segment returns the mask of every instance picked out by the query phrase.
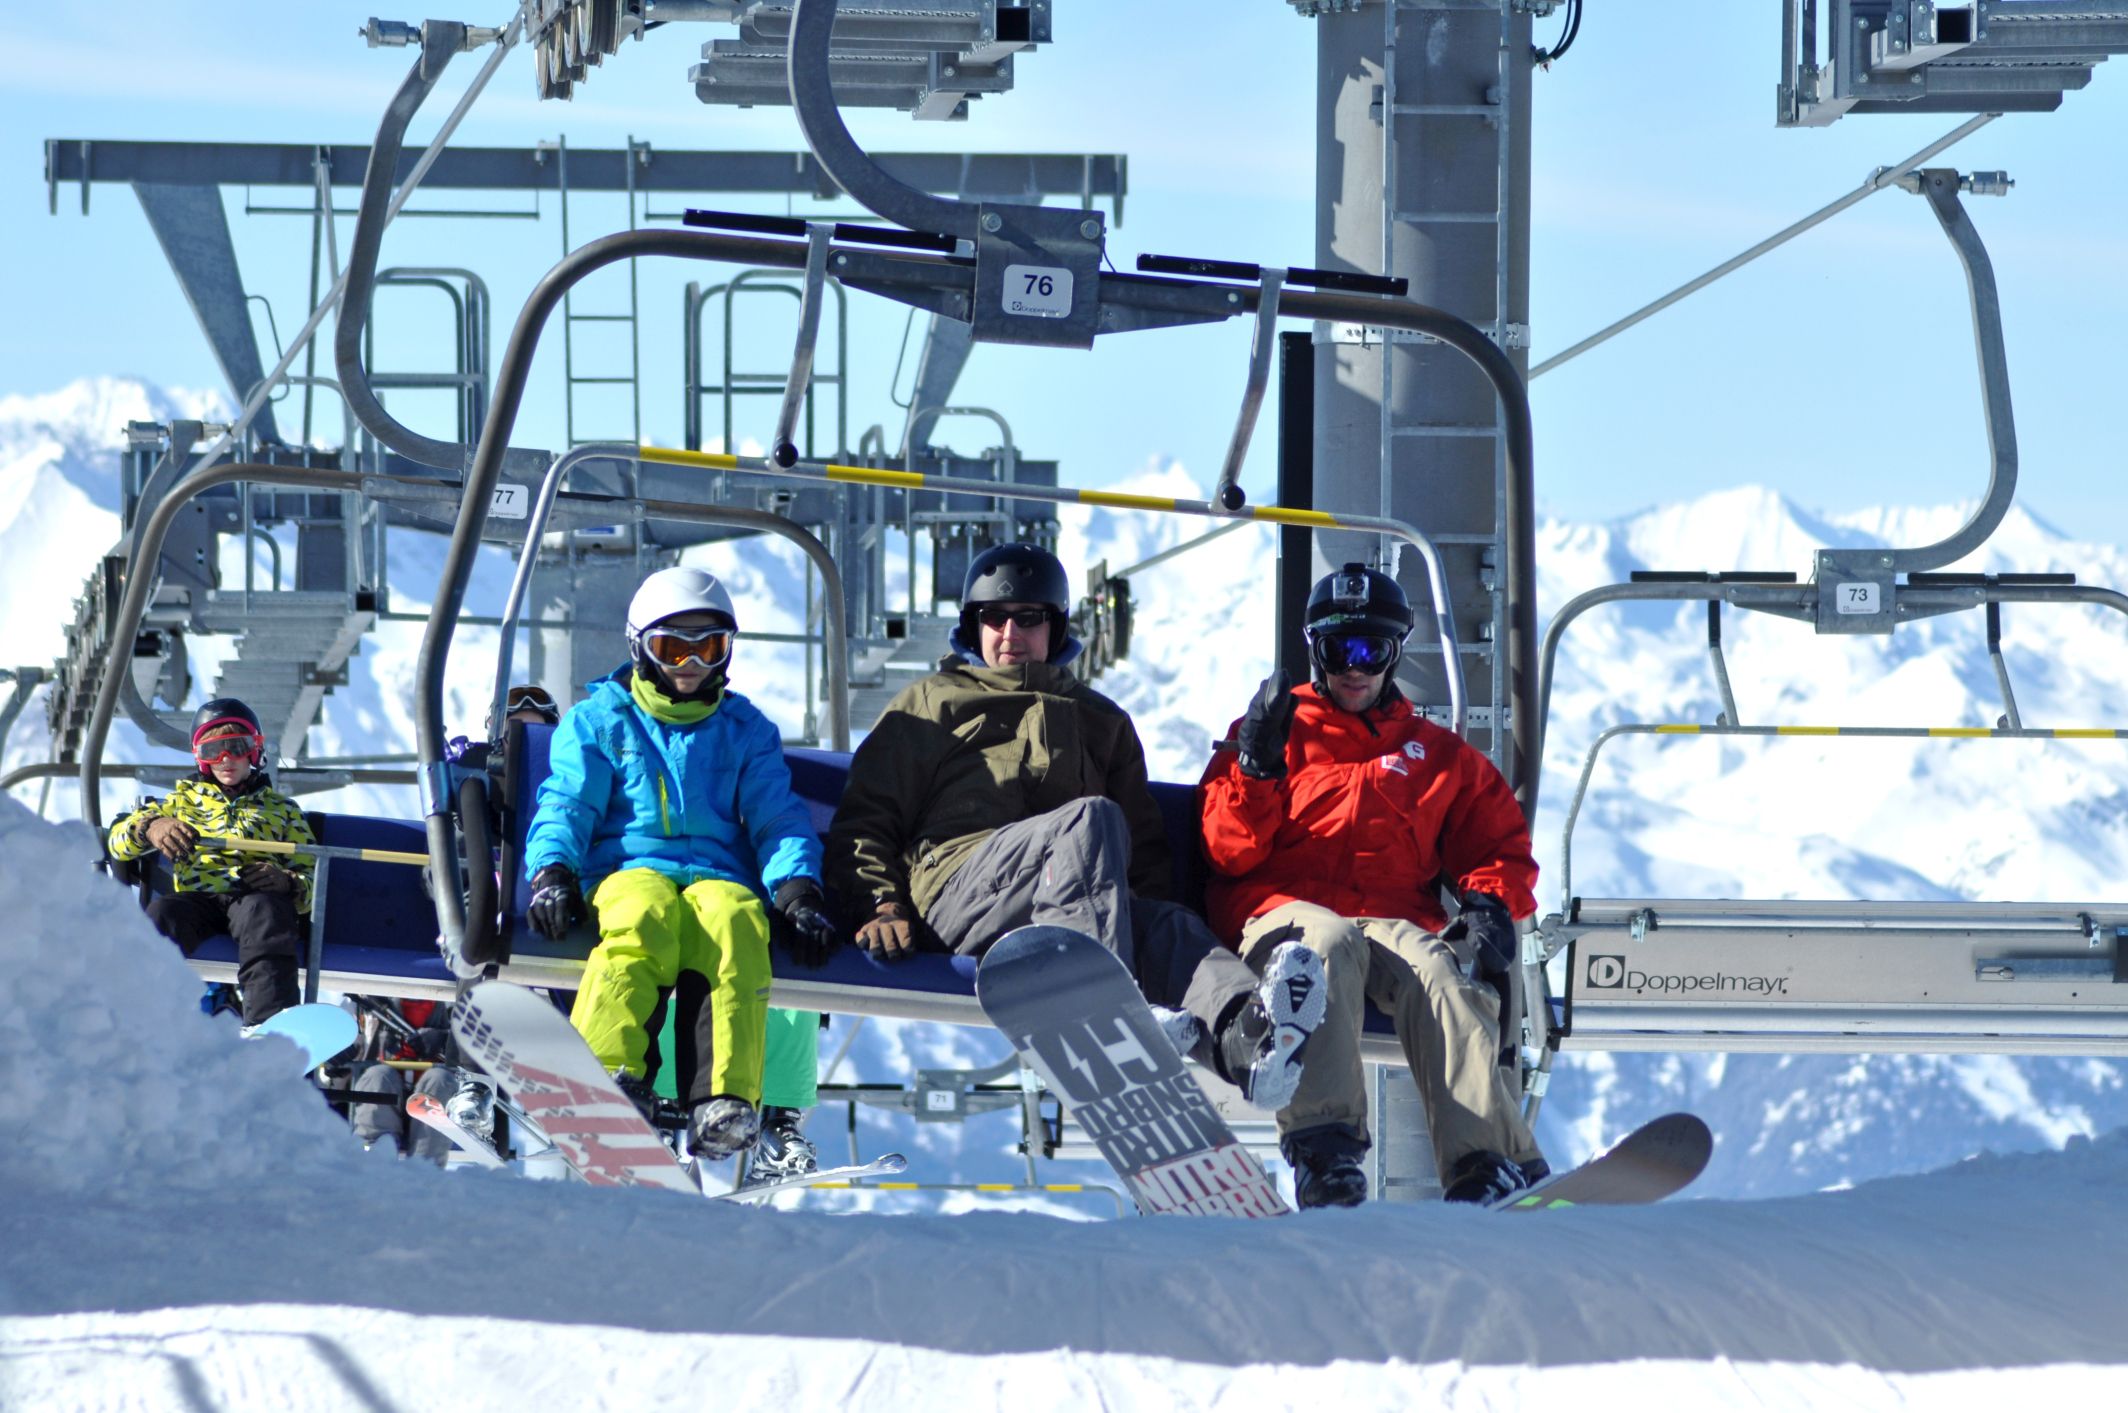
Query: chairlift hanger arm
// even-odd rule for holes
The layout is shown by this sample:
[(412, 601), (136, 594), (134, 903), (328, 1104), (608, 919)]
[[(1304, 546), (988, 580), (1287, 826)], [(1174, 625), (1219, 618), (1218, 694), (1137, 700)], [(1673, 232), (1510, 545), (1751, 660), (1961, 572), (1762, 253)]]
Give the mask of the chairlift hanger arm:
[(422, 51), (386, 110), (370, 152), (354, 234), (350, 243), (340, 317), (336, 325), (335, 354), (343, 398), (358, 421), (385, 446), (421, 464), (453, 470), (463, 466), (468, 448), (418, 434), (391, 416), (371, 388), (363, 359), (364, 334), (370, 317), (378, 261), (396, 165), (408, 124), (435, 86), (452, 57), (464, 46), (465, 26), (432, 21), (422, 27)]

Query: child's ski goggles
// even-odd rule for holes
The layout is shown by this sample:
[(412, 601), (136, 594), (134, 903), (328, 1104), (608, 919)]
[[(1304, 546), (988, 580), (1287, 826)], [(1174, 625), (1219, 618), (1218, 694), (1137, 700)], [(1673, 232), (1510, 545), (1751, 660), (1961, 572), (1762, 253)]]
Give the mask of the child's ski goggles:
[(654, 661), (667, 668), (678, 669), (693, 660), (708, 668), (718, 667), (728, 659), (735, 632), (731, 629), (712, 627), (693, 631), (675, 628), (656, 628), (644, 633), (641, 640), (644, 650)]
[(255, 764), (263, 755), (264, 740), (257, 735), (239, 734), (226, 734), (195, 743), (193, 747), (194, 759), (203, 767), (210, 767), (234, 758), (240, 758)]

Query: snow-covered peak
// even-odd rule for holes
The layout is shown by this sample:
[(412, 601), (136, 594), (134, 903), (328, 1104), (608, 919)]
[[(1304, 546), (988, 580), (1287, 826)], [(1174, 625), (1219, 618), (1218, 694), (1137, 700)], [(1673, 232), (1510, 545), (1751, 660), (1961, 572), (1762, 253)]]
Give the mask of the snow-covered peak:
[(81, 379), (44, 394), (0, 394), (0, 447), (36, 436), (52, 438), (70, 449), (117, 449), (123, 445), (126, 423), (133, 421), (165, 422), (179, 418), (213, 419), (228, 415), (221, 393), (211, 390), (165, 389), (137, 378), (105, 376)]

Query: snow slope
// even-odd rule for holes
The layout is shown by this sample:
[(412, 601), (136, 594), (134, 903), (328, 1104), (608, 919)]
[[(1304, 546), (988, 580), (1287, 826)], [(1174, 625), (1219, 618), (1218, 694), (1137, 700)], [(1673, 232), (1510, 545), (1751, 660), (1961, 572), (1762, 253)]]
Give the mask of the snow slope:
[(1177, 1219), (1087, 1225), (1022, 1213), (900, 1218), (748, 1209), (661, 1192), (607, 1191), (418, 1166), (363, 1152), (293, 1074), (292, 1046), (242, 1040), (192, 1007), (188, 972), (115, 886), (89, 871), (92, 840), (0, 800), (0, 1073), (0, 1403), (10, 1408), (677, 1407), (774, 1399), (806, 1405), (1265, 1407), (1487, 1406), (1565, 1395), (1702, 1407), (1816, 1406), (1824, 1400), (1968, 1407), (2010, 1391), (2095, 1399), (2127, 1373), (2118, 1332), (2128, 1290), (2128, 1135), (2072, 1144), (2060, 1154), (1982, 1158), (1943, 1172), (1788, 1200), (1503, 1216), (1452, 1208), (1380, 1206), (1262, 1223)]

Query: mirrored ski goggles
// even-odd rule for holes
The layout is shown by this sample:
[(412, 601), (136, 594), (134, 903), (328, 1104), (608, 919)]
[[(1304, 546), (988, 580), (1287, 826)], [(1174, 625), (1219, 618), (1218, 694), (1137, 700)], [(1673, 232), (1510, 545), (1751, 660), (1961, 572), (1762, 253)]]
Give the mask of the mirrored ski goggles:
[(555, 701), (546, 690), (535, 685), (526, 684), (511, 687), (506, 696), (505, 713), (509, 714), (524, 710), (535, 711), (550, 724), (558, 721), (559, 709)]
[(983, 626), (994, 630), (1002, 630), (1008, 622), (1025, 631), (1030, 631), (1049, 622), (1054, 612), (1046, 607), (1026, 607), (1014, 609), (993, 605), (976, 610), (976, 617)]
[(732, 629), (713, 627), (699, 630), (660, 628), (644, 633), (642, 640), (644, 649), (653, 660), (666, 667), (677, 669), (693, 660), (708, 668), (720, 667), (728, 658), (735, 633)]
[(193, 748), (194, 758), (202, 767), (210, 767), (235, 758), (254, 762), (263, 752), (263, 739), (254, 735), (231, 734), (196, 743)]
[(1331, 675), (1354, 671), (1370, 675), (1380, 674), (1391, 667), (1399, 655), (1401, 644), (1394, 638), (1384, 635), (1341, 635), (1319, 637), (1314, 644), (1317, 660), (1325, 673)]

